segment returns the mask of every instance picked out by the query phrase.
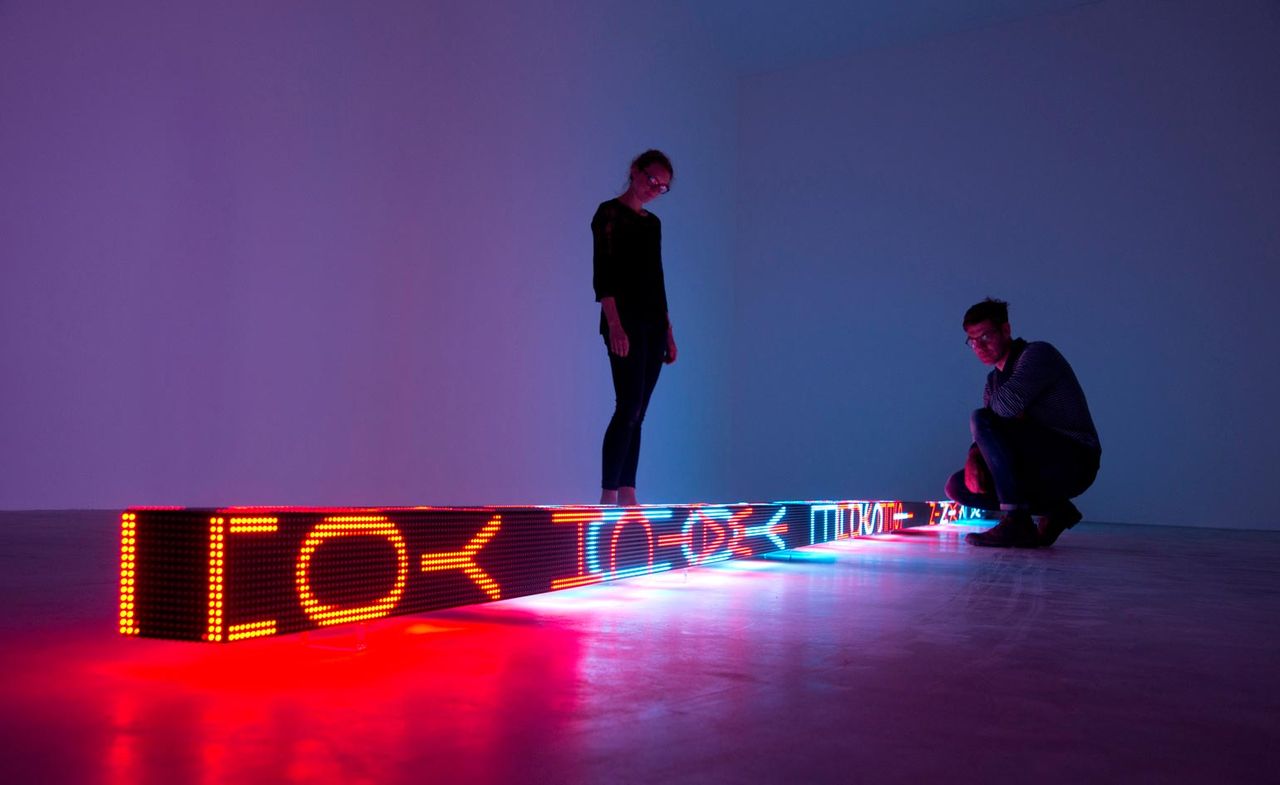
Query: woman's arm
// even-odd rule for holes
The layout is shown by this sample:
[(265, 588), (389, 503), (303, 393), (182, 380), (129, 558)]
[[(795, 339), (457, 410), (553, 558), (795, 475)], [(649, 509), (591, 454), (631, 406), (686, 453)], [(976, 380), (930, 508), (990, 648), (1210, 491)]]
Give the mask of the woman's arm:
[(667, 328), (666, 339), (667, 347), (666, 356), (664, 361), (668, 364), (675, 363), (677, 356), (677, 348), (673, 333), (673, 329), (668, 313), (667, 318)]
[(614, 244), (614, 216), (612, 206), (608, 202), (599, 208), (592, 221), (593, 245), (593, 284), (597, 299), (600, 303), (607, 327), (609, 350), (619, 357), (626, 357), (629, 352), (629, 340), (622, 325), (616, 302), (616, 291), (618, 286)]

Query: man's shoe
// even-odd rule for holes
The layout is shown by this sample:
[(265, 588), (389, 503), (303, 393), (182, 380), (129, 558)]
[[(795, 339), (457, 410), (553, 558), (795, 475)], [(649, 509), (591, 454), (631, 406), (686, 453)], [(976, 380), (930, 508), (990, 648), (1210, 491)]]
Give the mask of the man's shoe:
[(1072, 527), (1082, 519), (1082, 515), (1072, 502), (1068, 500), (1052, 509), (1040, 518), (1038, 525), (1039, 545), (1044, 548), (1054, 544), (1063, 531)]
[(966, 534), (965, 540), (971, 544), (984, 547), (1011, 547), (1034, 548), (1040, 544), (1039, 535), (1030, 514), (1024, 510), (1015, 510), (1009, 512), (992, 528), (984, 532)]

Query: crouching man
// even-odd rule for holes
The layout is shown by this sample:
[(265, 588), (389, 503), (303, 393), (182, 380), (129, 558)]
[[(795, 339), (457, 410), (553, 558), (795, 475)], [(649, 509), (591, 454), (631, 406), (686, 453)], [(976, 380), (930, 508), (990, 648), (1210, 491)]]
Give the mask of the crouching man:
[(1101, 447), (1085, 396), (1069, 363), (1050, 343), (1012, 338), (1006, 302), (989, 298), (967, 309), (963, 322), (967, 342), (981, 363), (994, 367), (987, 376), (982, 408), (973, 412), (971, 419), (973, 441), (963, 470), (954, 474), (946, 484), (946, 496), (963, 505), (1005, 513), (999, 523), (987, 532), (966, 534), (966, 540), (974, 545), (996, 547), (1035, 547), (1052, 545), (1064, 530), (1075, 525), (1082, 516), (1071, 500), (1091, 486), (1100, 466)]

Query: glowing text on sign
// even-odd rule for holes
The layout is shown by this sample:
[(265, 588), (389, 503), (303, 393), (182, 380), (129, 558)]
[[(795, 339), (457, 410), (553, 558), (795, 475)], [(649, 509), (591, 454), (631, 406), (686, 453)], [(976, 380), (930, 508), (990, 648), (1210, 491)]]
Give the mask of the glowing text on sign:
[(121, 518), (119, 602), (121, 634), (224, 642), (516, 597), (745, 557), (834, 540), (956, 520), (968, 513), (950, 502), (863, 502), (853, 501), (742, 505), (685, 505), (645, 507), (430, 508), (219, 510), (128, 510)]

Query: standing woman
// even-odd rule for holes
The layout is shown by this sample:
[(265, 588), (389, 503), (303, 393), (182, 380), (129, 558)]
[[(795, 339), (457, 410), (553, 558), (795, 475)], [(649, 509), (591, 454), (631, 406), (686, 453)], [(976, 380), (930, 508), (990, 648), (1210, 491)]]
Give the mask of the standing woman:
[(644, 208), (647, 203), (669, 190), (674, 169), (664, 153), (652, 149), (635, 158), (630, 167), (629, 184), (623, 195), (600, 204), (591, 223), (594, 243), (593, 278), (596, 299), (601, 305), (600, 330), (607, 346), (617, 406), (604, 436), (601, 504), (635, 505), (637, 469), (643, 419), (663, 363), (674, 363), (678, 354), (668, 314), (661, 254), (661, 225), (658, 217)]

